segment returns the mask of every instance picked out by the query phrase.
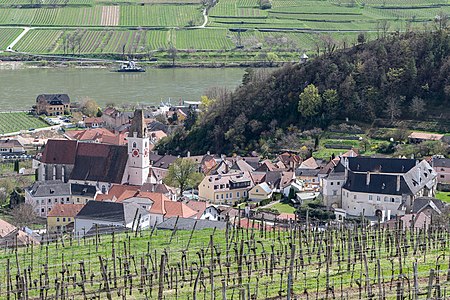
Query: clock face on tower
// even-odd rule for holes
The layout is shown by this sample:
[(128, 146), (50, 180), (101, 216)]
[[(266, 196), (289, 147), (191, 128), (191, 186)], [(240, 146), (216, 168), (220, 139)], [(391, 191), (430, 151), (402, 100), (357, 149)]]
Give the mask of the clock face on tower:
[(137, 149), (133, 149), (132, 152), (132, 157), (139, 157), (139, 150)]

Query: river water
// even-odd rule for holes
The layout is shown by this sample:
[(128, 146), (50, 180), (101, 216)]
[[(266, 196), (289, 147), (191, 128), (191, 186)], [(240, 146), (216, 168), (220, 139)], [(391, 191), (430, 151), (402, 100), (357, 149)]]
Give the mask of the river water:
[(0, 69), (0, 111), (13, 110), (25, 110), (30, 108), (35, 102), (37, 95), (45, 93), (68, 93), (72, 101), (79, 101), (86, 97), (94, 99), (101, 106), (111, 102), (117, 105), (125, 103), (140, 103), (156, 105), (171, 98), (173, 104), (178, 103), (180, 99), (197, 101), (207, 88), (217, 86), (233, 89), (240, 84), (244, 73), (244, 69), (234, 68), (201, 68), (149, 69), (144, 73), (123, 73), (111, 72), (107, 69), (89, 68), (82, 69), (74, 68), (55, 68), (51, 69), (39, 68), (19, 68), (17, 69)]

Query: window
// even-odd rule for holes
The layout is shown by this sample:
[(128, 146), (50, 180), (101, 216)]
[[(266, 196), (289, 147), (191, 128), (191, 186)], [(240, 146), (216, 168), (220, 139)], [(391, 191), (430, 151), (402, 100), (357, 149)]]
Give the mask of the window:
[(54, 203), (57, 203), (57, 199), (54, 199)]
[(224, 198), (224, 194), (221, 194), (221, 199), (223, 199)]
[(132, 147), (134, 148), (138, 147), (137, 146), (136, 142), (133, 142)]
[(219, 186), (218, 185), (214, 185), (214, 189), (218, 189)]
[(66, 222), (66, 218), (64, 216), (63, 221), (64, 222)]
[(244, 198), (245, 196), (246, 198), (247, 193), (245, 190), (243, 193)]
[(333, 196), (337, 196), (337, 190), (333, 190)]
[(444, 175), (440, 175), (440, 178), (445, 178), (445, 176)]
[(258, 191), (260, 190), (256, 189), (256, 193), (260, 192)]
[(50, 204), (51, 203), (51, 199), (48, 199), (48, 203)]
[(371, 195), (368, 196), (369, 201), (372, 201), (373, 200), (373, 196)]
[(337, 185), (340, 185), (342, 183), (338, 182), (337, 181)]
[(220, 195), (216, 194), (216, 199), (219, 199), (219, 196)]
[(334, 185), (334, 182), (331, 182), (330, 185)]
[(240, 197), (240, 192), (236, 192), (237, 199), (238, 198)]
[(80, 202), (80, 198), (77, 198), (77, 202), (79, 203)]
[(56, 221), (59, 222), (60, 222), (60, 218), (57, 218)]
[(352, 197), (355, 199), (357, 199), (357, 195), (356, 194)]
[(66, 219), (68, 220), (69, 223), (71, 220), (71, 218)]
[(39, 204), (39, 199), (37, 199), (36, 202), (36, 204)]

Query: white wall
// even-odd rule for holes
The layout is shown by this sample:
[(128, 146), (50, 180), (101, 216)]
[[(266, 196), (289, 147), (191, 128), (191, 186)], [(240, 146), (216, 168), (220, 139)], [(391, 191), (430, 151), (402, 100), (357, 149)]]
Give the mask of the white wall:
[(124, 226), (124, 222), (105, 221), (89, 219), (83, 219), (75, 218), (74, 227), (74, 232), (77, 237), (83, 237), (85, 232), (88, 232), (94, 225), (95, 224), (111, 226)]
[(342, 207), (348, 214), (353, 215), (359, 215), (364, 212), (364, 216), (375, 216), (377, 210), (385, 211), (390, 210), (393, 215), (404, 215), (405, 211), (398, 209), (402, 202), (402, 196), (400, 195), (369, 194), (367, 193), (351, 192), (345, 189), (342, 189)]

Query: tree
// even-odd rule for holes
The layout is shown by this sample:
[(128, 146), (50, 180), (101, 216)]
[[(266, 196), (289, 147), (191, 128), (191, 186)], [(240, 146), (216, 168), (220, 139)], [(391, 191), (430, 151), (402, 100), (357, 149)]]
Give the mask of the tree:
[(11, 210), (11, 214), (13, 222), (17, 227), (21, 227), (28, 226), (36, 222), (37, 220), (37, 216), (33, 207), (33, 206), (27, 203), (22, 203)]
[(410, 107), (411, 114), (412, 113), (417, 117), (422, 113), (425, 111), (425, 102), (420, 98), (416, 96), (412, 99)]
[(405, 97), (401, 96), (398, 98), (392, 96), (388, 96), (385, 103), (386, 107), (385, 111), (388, 115), (389, 117), (391, 122), (392, 122), (401, 115), (401, 103), (404, 101)]
[(181, 196), (185, 190), (189, 187), (193, 188), (197, 186), (201, 181), (203, 179), (203, 175), (197, 171), (197, 164), (189, 159), (178, 158), (173, 164), (169, 167), (167, 176), (165, 177), (164, 182), (170, 186), (174, 186), (180, 189)]
[(324, 110), (325, 113), (327, 118), (333, 118), (337, 114), (339, 101), (338, 94), (336, 90), (334, 89), (328, 89), (323, 92), (322, 97), (323, 102)]
[(0, 181), (0, 205), (4, 205), (7, 204), (10, 193), (13, 191), (14, 187), (14, 182), (9, 178), (5, 178)]
[(170, 47), (167, 51), (168, 55), (168, 58), (172, 60), (172, 66), (175, 66), (175, 61), (177, 57), (177, 50), (174, 46), (170, 46)]
[(317, 88), (314, 84), (309, 84), (299, 96), (300, 100), (298, 104), (298, 110), (302, 116), (307, 117), (312, 117), (316, 116), (319, 112), (322, 103), (322, 99)]
[(84, 115), (91, 117), (97, 115), (99, 107), (95, 100), (94, 100), (90, 98), (84, 98), (81, 105), (81, 110)]

